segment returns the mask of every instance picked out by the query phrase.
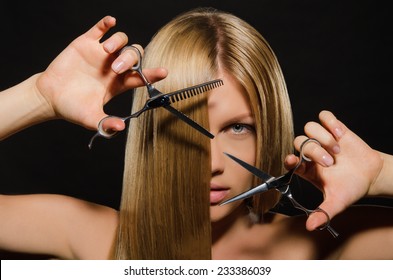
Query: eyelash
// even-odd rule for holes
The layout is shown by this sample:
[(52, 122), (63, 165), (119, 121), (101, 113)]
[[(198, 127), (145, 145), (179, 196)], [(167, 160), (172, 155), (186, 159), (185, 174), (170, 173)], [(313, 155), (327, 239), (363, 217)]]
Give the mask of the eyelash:
[[(229, 131), (230, 128), (232, 130), (234, 134), (239, 135), (243, 135), (246, 133), (253, 133), (255, 132), (255, 128), (253, 125), (241, 123), (236, 123), (229, 125), (225, 130), (225, 131)], [(234, 131), (239, 129), (241, 129), (241, 131), (240, 132), (236, 132)], [(244, 129), (248, 130), (245, 132), (243, 132)]]

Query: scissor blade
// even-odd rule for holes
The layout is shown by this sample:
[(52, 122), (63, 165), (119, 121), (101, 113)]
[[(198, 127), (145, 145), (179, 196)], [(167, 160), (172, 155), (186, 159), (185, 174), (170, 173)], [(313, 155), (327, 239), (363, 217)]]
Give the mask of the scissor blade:
[(212, 134), (204, 128), (181, 112), (177, 110), (169, 105), (165, 106), (164, 107), (164, 108), (188, 124), (192, 127), (200, 132), (206, 136), (212, 139), (214, 138), (214, 135)]
[(267, 191), (270, 189), (268, 183), (264, 183), (251, 189), (236, 196), (221, 203), (220, 206), (233, 202), (239, 200), (243, 200), (259, 193), (262, 193)]
[(216, 79), (218, 80), (215, 80), (200, 84), (190, 87), (186, 88), (170, 93), (166, 94), (170, 99), (171, 103), (174, 103), (197, 95), (211, 90), (220, 86), (223, 85), (223, 81), (220, 79)]
[(235, 161), (250, 172), (259, 178), (266, 182), (266, 181), (270, 180), (275, 177), (268, 174), (249, 164), (230, 154), (224, 152), (224, 154), (231, 158), (231, 159)]

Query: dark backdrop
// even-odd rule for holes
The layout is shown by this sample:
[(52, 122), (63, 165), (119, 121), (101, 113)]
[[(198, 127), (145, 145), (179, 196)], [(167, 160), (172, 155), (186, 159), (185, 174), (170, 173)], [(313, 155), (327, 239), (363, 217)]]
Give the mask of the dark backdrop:
[[(71, 0), (63, 1), (30, 1), (23, 3), (5, 0), (0, 4), (1, 68), (0, 90), (5, 89), (44, 69), (59, 52), (72, 40), (84, 32), (105, 15), (110, 14), (118, 19), (117, 30), (125, 31), (132, 42), (138, 42), (145, 46), (153, 34), (165, 23), (179, 13), (197, 6), (211, 6), (231, 12), (246, 20), (258, 29), (270, 43), (277, 55), (284, 72), (293, 106), (296, 134), (301, 133), (303, 125), (310, 120), (317, 120), (318, 111), (329, 109), (333, 112), (373, 147), (388, 153), (393, 153), (393, 145), (390, 138), (392, 129), (391, 82), (391, 17), (387, 1), (337, 0), (317, 1), (313, 0), (201, 1), (104, 1), (100, 0), (92, 1)], [(63, 121), (52, 121), (25, 130), (5, 140), (0, 143), (0, 193), (33, 193), (37, 192), (62, 193), (100, 203), (117, 208), (120, 199), (125, 138), (124, 134), (110, 141), (97, 141), (93, 150), (88, 150), (87, 145), (93, 132)], [(112, 101), (106, 108), (108, 112), (125, 115), (129, 112), (130, 92)]]

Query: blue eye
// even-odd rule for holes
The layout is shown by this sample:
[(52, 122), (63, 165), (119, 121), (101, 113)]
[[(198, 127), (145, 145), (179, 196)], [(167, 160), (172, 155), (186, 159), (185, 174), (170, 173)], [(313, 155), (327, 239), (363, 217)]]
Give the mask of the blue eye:
[(246, 128), (242, 125), (240, 124), (236, 124), (232, 126), (232, 130), (236, 133), (238, 134), (243, 132), (242, 131)]
[(245, 124), (238, 123), (231, 125), (231, 128), (234, 134), (242, 134), (251, 133), (255, 132), (255, 128), (251, 125)]

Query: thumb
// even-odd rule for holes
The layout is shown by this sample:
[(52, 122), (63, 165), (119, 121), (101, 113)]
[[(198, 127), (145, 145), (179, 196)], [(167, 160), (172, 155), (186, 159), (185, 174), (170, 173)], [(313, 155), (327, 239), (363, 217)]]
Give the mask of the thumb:
[(88, 129), (98, 131), (98, 130), (117, 132), (121, 131), (125, 129), (125, 124), (122, 118), (114, 116), (110, 116), (104, 113), (104, 111), (100, 111), (102, 112), (98, 112), (95, 114), (88, 114), (86, 118), (79, 124), (81, 125)]
[(330, 224), (331, 219), (337, 215), (337, 214), (343, 210), (342, 208), (338, 206), (338, 203), (336, 203), (331, 200), (325, 199), (320, 205), (308, 218), (306, 222), (306, 226), (307, 230), (311, 231), (319, 229), (324, 228)]
[(105, 116), (105, 117), (101, 119), (98, 123), (97, 132), (91, 139), (88, 146), (90, 150), (91, 149), (94, 141), (97, 137), (103, 137), (108, 139), (113, 137), (116, 133), (125, 129), (125, 124), (123, 119), (115, 116)]
[(100, 125), (103, 132), (108, 132), (106, 133), (110, 134), (122, 131), (125, 129), (125, 124), (123, 119), (119, 117), (113, 116), (108, 116), (109, 115), (106, 116), (100, 120), (99, 125), (99, 129), (100, 127)]

